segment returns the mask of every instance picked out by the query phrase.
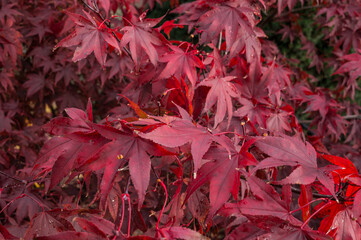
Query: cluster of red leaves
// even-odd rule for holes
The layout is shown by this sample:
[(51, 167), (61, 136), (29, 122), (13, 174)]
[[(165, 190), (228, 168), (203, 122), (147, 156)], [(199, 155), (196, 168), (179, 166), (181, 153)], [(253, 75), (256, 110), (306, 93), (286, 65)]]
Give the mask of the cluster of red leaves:
[[(360, 107), (353, 101), (360, 73), (361, 45), (361, 5), (360, 1), (234, 0), (198, 0), (186, 3), (171, 0), (171, 6), (177, 6), (166, 15), (154, 19), (147, 16), (155, 7), (166, 3), (159, 1), (105, 0), (87, 0), (19, 1), (1, 0), (0, 8), (0, 237), (7, 239), (201, 239), (205, 238), (250, 239), (361, 239), (361, 178), (359, 174), (361, 138)], [(292, 60), (282, 55), (275, 43), (270, 41), (260, 27), (269, 16), (284, 26), (279, 32), (285, 40), (300, 39), (313, 67), (320, 72), (331, 65), (338, 85), (336, 91), (312, 85), (314, 77), (291, 64)], [(324, 41), (333, 47), (333, 58), (321, 56), (312, 41), (306, 37), (297, 22), (299, 8), (318, 9), (314, 17), (325, 36)], [(174, 31), (188, 27), (188, 41), (171, 40)]]

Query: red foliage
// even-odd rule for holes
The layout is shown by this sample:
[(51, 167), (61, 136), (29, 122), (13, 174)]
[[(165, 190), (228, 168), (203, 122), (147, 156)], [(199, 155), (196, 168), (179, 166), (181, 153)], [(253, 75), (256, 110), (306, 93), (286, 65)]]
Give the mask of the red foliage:
[[(360, 106), (355, 102), (361, 55), (361, 1), (245, 0), (197, 0), (192, 2), (170, 1), (173, 10), (158, 18), (147, 17), (166, 1), (98, 0), (21, 1), (1, 0), (0, 8), (0, 238), (9, 239), (224, 239), (361, 239), (361, 188), (360, 161), (361, 137)], [(311, 65), (318, 73), (331, 68), (336, 89), (318, 87), (313, 76), (294, 64), (294, 60), (282, 55), (275, 43), (268, 39), (262, 28), (270, 20), (281, 23), (280, 38), (300, 41)], [(325, 36), (323, 42), (334, 49), (328, 57), (321, 55), (312, 39), (307, 38), (298, 22), (300, 12), (315, 9), (314, 19)], [(174, 40), (173, 32), (188, 30), (187, 41)]]

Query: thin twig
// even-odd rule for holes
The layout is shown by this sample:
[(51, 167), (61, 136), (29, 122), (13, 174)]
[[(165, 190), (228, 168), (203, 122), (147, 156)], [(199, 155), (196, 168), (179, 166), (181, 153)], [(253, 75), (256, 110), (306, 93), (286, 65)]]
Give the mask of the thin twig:
[[(361, 115), (347, 115), (345, 116), (341, 116), (342, 118), (346, 120), (350, 120), (361, 119)], [(299, 123), (301, 123), (308, 124), (313, 122), (315, 120), (300, 120)]]
[(6, 176), (8, 178), (10, 178), (16, 181), (22, 182), (22, 183), (26, 185), (28, 182), (28, 181), (20, 179), (16, 177), (11, 176), (6, 173), (2, 171), (0, 171), (0, 174)]
[(299, 8), (295, 8), (288, 12), (285, 12), (281, 14), (278, 16), (277, 17), (281, 18), (281, 17), (294, 13), (299, 12), (305, 10), (313, 9), (323, 7), (322, 5), (316, 5), (314, 6), (307, 6)]
[(222, 41), (222, 32), (220, 32), (219, 37), (217, 49), (218, 48), (219, 51), (221, 49)]
[(361, 119), (361, 115), (347, 115), (343, 117), (344, 119), (349, 120), (357, 119)]
[(305, 10), (313, 9), (318, 8), (323, 6), (321, 5), (317, 5), (313, 6), (306, 6), (299, 8), (295, 8), (288, 12), (280, 13), (282, 14), (277, 15), (277, 9), (273, 8), (263, 21), (262, 20), (258, 26), (261, 27), (265, 25), (265, 24), (269, 22), (274, 18), (281, 18), (288, 15)]
[[(320, 198), (324, 198), (333, 199), (335, 198), (331, 195), (320, 194), (318, 193), (313, 192), (313, 194), (312, 192), (313, 197)], [(292, 192), (296, 193), (301, 194), (301, 189), (296, 188), (292, 186), (291, 187)], [(272, 186), (280, 188), (281, 187), (280, 185), (272, 184), (271, 184)]]

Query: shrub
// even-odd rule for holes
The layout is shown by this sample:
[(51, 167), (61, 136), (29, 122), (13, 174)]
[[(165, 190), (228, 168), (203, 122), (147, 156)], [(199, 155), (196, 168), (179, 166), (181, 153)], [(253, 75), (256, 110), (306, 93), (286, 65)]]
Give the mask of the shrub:
[(66, 0), (11, 1), (2, 0), (0, 6), (0, 174), (1, 237), (7, 239), (159, 239), (224, 239), (290, 238), (295, 239), (361, 239), (360, 223), (361, 183), (359, 169), (361, 138), (359, 81), (361, 58), (361, 5), (359, 1), (231, 0), (194, 1), (188, 2), (177, 1), (85, 0), (81, 2)]

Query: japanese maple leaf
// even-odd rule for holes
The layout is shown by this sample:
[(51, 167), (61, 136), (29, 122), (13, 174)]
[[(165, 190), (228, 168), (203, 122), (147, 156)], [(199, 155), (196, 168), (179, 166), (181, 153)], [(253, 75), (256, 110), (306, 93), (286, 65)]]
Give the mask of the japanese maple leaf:
[(14, 66), (16, 64), (17, 56), (23, 54), (22, 40), (22, 36), (21, 33), (15, 30), (14, 26), (13, 26), (15, 22), (8, 19), (3, 23), (1, 23), (0, 34), (0, 43), (2, 46), (0, 49), (0, 62), (4, 63), (7, 60), (11, 60)]
[(331, 240), (331, 238), (323, 233), (309, 229), (307, 229), (297, 228), (291, 225), (287, 225), (287, 226), (278, 227), (276, 228), (272, 228), (272, 233), (268, 233), (260, 236), (259, 238), (262, 239), (278, 239), (297, 240), (315, 239), (320, 240)]
[(38, 240), (47, 240), (66, 239), (72, 239), (76, 240), (89, 239), (100, 240), (105, 239), (101, 236), (95, 235), (94, 233), (86, 232), (67, 231), (65, 231), (63, 232), (51, 235), (45, 236), (37, 237)]
[(334, 179), (339, 182), (340, 180), (343, 181), (347, 179), (349, 177), (354, 176), (358, 174), (357, 168), (355, 166), (348, 158), (344, 158), (337, 156), (323, 154), (322, 157), (323, 158), (328, 161), (335, 165), (342, 167), (334, 172), (336, 172), (338, 173), (334, 175)]
[(285, 89), (287, 86), (291, 86), (291, 83), (290, 76), (292, 73), (289, 69), (285, 68), (284, 67), (277, 64), (273, 61), (263, 74), (262, 79), (261, 81), (269, 83), (267, 85), (267, 86), (270, 97), (271, 96), (275, 95), (276, 99), (276, 103), (280, 106), (282, 102), (281, 97), (281, 90)]
[(254, 224), (250, 222), (246, 222), (237, 227), (229, 234), (227, 236), (225, 239), (225, 240), (244, 239), (254, 239), (254, 238), (264, 234), (266, 232), (265, 230), (258, 227)]
[(230, 82), (237, 77), (231, 76), (224, 76), (225, 72), (225, 68), (223, 65), (222, 59), (217, 49), (215, 47), (212, 54), (206, 61), (210, 58), (213, 59), (212, 63), (212, 67), (208, 77), (198, 84), (198, 86), (204, 86), (211, 87), (207, 95), (205, 106), (202, 112), (206, 112), (210, 110), (212, 106), (216, 105), (217, 107), (215, 116), (214, 129), (224, 118), (227, 111), (228, 113), (228, 126), (231, 120), (233, 112), (232, 97), (235, 98), (239, 97), (239, 93), (234, 83)]
[(355, 49), (360, 49), (361, 47), (361, 43), (360, 39), (361, 35), (361, 23), (360, 19), (356, 18), (349, 21), (345, 21), (342, 27), (342, 31), (340, 35), (340, 38), (338, 39), (337, 46), (342, 46), (343, 51), (346, 53), (350, 50), (351, 46)]
[[(6, 92), (7, 91), (14, 91), (13, 81), (12, 80), (14, 76), (12, 72), (8, 72), (3, 69), (0, 73), (0, 84)], [(1, 62), (1, 58), (0, 60)]]
[(156, 144), (148, 140), (146, 140), (140, 137), (132, 130), (124, 125), (122, 131), (112, 127), (95, 124), (92, 126), (104, 137), (112, 141), (104, 145), (100, 151), (89, 161), (97, 160), (105, 169), (103, 178), (100, 186), (102, 195), (102, 206), (104, 206), (109, 192), (112, 187), (112, 183), (119, 167), (124, 164), (124, 160), (128, 160), (129, 164), (129, 169), (132, 181), (137, 192), (139, 200), (138, 205), (139, 209), (144, 201), (144, 197), (149, 184), (151, 164), (150, 155), (155, 156), (161, 156), (169, 153)]
[(361, 63), (361, 49), (358, 49), (358, 53), (355, 53), (347, 55), (341, 58), (347, 61), (343, 64), (341, 66), (334, 74), (339, 74), (348, 73), (350, 77), (346, 84), (346, 85), (351, 87), (351, 97), (353, 97), (355, 93), (355, 89), (359, 89), (359, 88), (356, 81), (361, 74), (361, 70), (359, 67)]
[(33, 95), (38, 92), (41, 92), (42, 95), (43, 90), (45, 87), (45, 86), (51, 90), (53, 93), (54, 91), (53, 86), (50, 82), (45, 80), (45, 78), (43, 74), (28, 74), (28, 79), (30, 79), (23, 84), (23, 85), (26, 89), (27, 87), (27, 97), (29, 97)]
[(248, 71), (249, 72), (241, 73), (239, 77), (241, 81), (241, 90), (242, 96), (246, 97), (249, 99), (255, 100), (255, 102), (266, 103), (265, 98), (268, 98), (269, 94), (267, 92), (267, 88), (269, 84), (267, 78), (263, 77), (262, 76), (261, 62), (260, 62), (259, 58), (255, 55), (254, 55), (251, 62), (250, 61), (249, 67), (246, 67)]
[(233, 44), (230, 49), (230, 58), (234, 57), (241, 52), (243, 53), (245, 51), (247, 61), (250, 62), (253, 60), (254, 56), (260, 57), (261, 51), (261, 43), (259, 39), (261, 37), (266, 37), (262, 30), (258, 28), (254, 28), (254, 32), (250, 33), (250, 32), (242, 28), (241, 28), (238, 33), (236, 40)]
[(0, 16), (0, 22), (5, 22), (5, 17), (12, 21), (13, 22), (15, 22), (15, 18), (14, 17), (24, 15), (12, 7), (16, 7), (17, 5), (17, 3), (11, 3), (7, 2), (4, 0), (1, 1)]
[(261, 126), (266, 126), (266, 117), (268, 114), (269, 110), (264, 107), (263, 104), (259, 104), (256, 100), (251, 101), (245, 98), (241, 98), (240, 97), (239, 102), (244, 105), (238, 109), (234, 112), (234, 116), (241, 117), (247, 116), (253, 124), (258, 124)]
[(14, 236), (11, 234), (10, 233), (3, 225), (0, 225), (0, 237), (2, 237), (3, 239), (12, 240), (16, 240), (20, 238)]
[(207, 12), (199, 18), (198, 23), (199, 27), (202, 32), (200, 40), (200, 45), (206, 42), (210, 42), (215, 39), (218, 39), (220, 33), (225, 29), (225, 33), (227, 52), (236, 40), (238, 32), (242, 29), (244, 31), (252, 38), (256, 38), (256, 36), (252, 29), (254, 23), (253, 10), (250, 8), (244, 7), (240, 7), (235, 3), (230, 3), (220, 5), (222, 4), (213, 5), (213, 9)]
[(297, 35), (295, 29), (294, 29), (295, 27), (282, 24), (282, 28), (276, 33), (282, 34), (282, 40), (289, 39), (292, 44), (294, 40)]
[(171, 227), (163, 228), (159, 229), (156, 234), (156, 238), (176, 239), (198, 239), (200, 240), (205, 239), (203, 240), (208, 239), (199, 233), (188, 228), (182, 227), (173, 226), (175, 227)]
[(162, 46), (166, 42), (164, 38), (160, 33), (151, 28), (156, 25), (161, 21), (163, 17), (155, 19), (145, 19), (145, 12), (140, 17), (138, 22), (134, 23), (130, 26), (126, 26), (120, 30), (125, 31), (120, 44), (123, 48), (128, 42), (129, 44), (131, 55), (134, 61), (137, 66), (141, 63), (142, 51), (144, 51), (148, 56), (152, 64), (156, 66), (158, 62), (158, 51), (156, 47)]
[[(23, 219), (28, 217), (31, 219), (37, 213), (41, 211), (41, 209), (39, 205), (39, 202), (43, 204), (44, 204), (44, 200), (40, 199), (35, 195), (31, 193), (26, 190), (26, 195), (23, 197), (17, 199), (9, 206), (7, 214), (12, 215), (10, 214), (15, 213), (15, 217), (16, 221), (20, 224), (21, 223)], [(33, 201), (35, 199), (37, 202)]]
[(361, 202), (361, 193), (360, 189), (359, 189), (354, 198), (354, 200), (352, 208), (352, 214), (354, 218), (359, 219), (359, 218), (361, 214), (361, 210), (360, 206)]
[(10, 132), (11, 130), (11, 125), (13, 122), (9, 116), (4, 114), (4, 112), (1, 108), (0, 111), (0, 132), (6, 131)]
[(213, 105), (217, 105), (217, 110), (215, 116), (214, 128), (221, 122), (222, 122), (225, 116), (226, 112), (228, 112), (228, 126), (232, 117), (233, 109), (232, 98), (238, 98), (239, 94), (235, 86), (231, 81), (237, 77), (231, 76), (227, 76), (222, 78), (218, 77), (211, 78), (207, 78), (201, 82), (198, 86), (206, 86), (211, 87), (207, 95), (205, 106), (203, 110), (205, 112), (209, 111)]
[(265, 215), (276, 217), (280, 219), (288, 221), (292, 224), (296, 225), (300, 225), (301, 222), (292, 216), (288, 207), (288, 205), (285, 201), (281, 200), (280, 196), (274, 189), (271, 185), (267, 184), (263, 181), (254, 176), (247, 177), (247, 181), (253, 194), (260, 199), (248, 197), (241, 201), (238, 205), (242, 213), (247, 216), (248, 215), (254, 216)]
[[(328, 161), (337, 166), (339, 166), (339, 168), (333, 171), (333, 179), (335, 183), (339, 185), (346, 181), (350, 181), (354, 183), (354, 179), (358, 179), (358, 171), (354, 164), (347, 158), (337, 157), (339, 156), (327, 155), (323, 154), (322, 157), (323, 158)], [(359, 190), (359, 186), (360, 184), (355, 183), (357, 185), (349, 185), (346, 192), (345, 196), (348, 197), (352, 196), (353, 194)]]
[(283, 136), (285, 137), (273, 137), (257, 138), (255, 144), (258, 148), (269, 156), (269, 157), (260, 162), (253, 170), (253, 172), (259, 169), (288, 165), (296, 167), (289, 176), (279, 181), (280, 184), (310, 184), (314, 182), (316, 178), (326, 187), (335, 198), (334, 183), (330, 173), (338, 168), (331, 165), (320, 168), (317, 165), (317, 154), (314, 148), (308, 142), (304, 143), (296, 137)]
[(334, 238), (336, 240), (342, 240), (346, 239), (359, 240), (361, 239), (361, 229), (360, 224), (356, 221), (357, 217), (353, 215), (353, 210), (349, 207), (337, 213), (333, 220), (333, 221), (332, 225), (330, 229), (336, 229), (335, 235)]
[(315, 66), (319, 74), (322, 68), (323, 70), (323, 62), (317, 53), (318, 51), (315, 44), (311, 41), (307, 39), (304, 35), (301, 35), (301, 40), (303, 47), (300, 49), (305, 50), (307, 50), (307, 54), (311, 60), (309, 67), (310, 68), (314, 66)]
[(55, 118), (43, 127), (48, 133), (61, 136), (54, 137), (47, 142), (46, 143), (40, 152), (39, 157), (34, 167), (34, 169), (42, 168), (48, 171), (52, 170), (50, 188), (53, 188), (57, 184), (74, 169), (80, 166), (88, 159), (94, 155), (107, 141), (91, 127), (92, 114), (90, 101), (89, 100), (87, 114), (81, 110), (73, 108), (66, 109), (70, 118), (61, 117)]
[(69, 12), (66, 12), (67, 14), (76, 25), (74, 31), (68, 36), (60, 41), (54, 48), (55, 49), (59, 47), (66, 47), (77, 46), (72, 59), (75, 63), (76, 62), (85, 58), (93, 52), (98, 62), (103, 66), (105, 65), (107, 55), (106, 51), (107, 44), (115, 48), (121, 53), (117, 40), (113, 34), (113, 30), (107, 27), (104, 23), (100, 23), (95, 20), (88, 12), (83, 11), (86, 16), (86, 18), (81, 15)]
[(150, 133), (142, 134), (141, 135), (143, 138), (152, 140), (154, 142), (164, 146), (173, 148), (182, 146), (188, 143), (192, 144), (191, 145), (191, 153), (193, 157), (194, 167), (194, 173), (201, 167), (201, 160), (204, 155), (207, 151), (211, 145), (213, 141), (217, 142), (223, 146), (228, 149), (228, 146), (224, 143), (223, 139), (218, 136), (213, 135), (205, 128), (199, 125), (193, 123), (191, 118), (187, 112), (183, 109), (177, 106), (182, 118), (175, 117), (171, 117), (157, 118), (167, 124), (157, 128)]
[[(286, 8), (287, 5), (289, 10), (290, 10), (290, 12), (299, 0), (278, 0), (277, 5), (278, 15), (280, 15), (282, 11)], [(301, 0), (301, 4), (303, 5), (303, 0)]]
[(285, 165), (292, 166), (298, 166), (289, 176), (279, 182), (285, 184), (310, 184), (314, 181), (317, 176), (317, 155), (315, 149), (307, 141), (305, 145), (301, 140), (300, 140), (295, 137), (283, 137), (263, 137), (257, 138), (255, 145), (262, 151), (270, 156), (259, 163), (253, 170), (254, 173), (257, 169), (281, 166)]
[(292, 131), (289, 122), (289, 113), (282, 111), (283, 112), (273, 113), (269, 116), (269, 117), (266, 122), (267, 126), (267, 129), (273, 132), (282, 132), (286, 131), (290, 132)]
[(170, 35), (169, 35), (172, 29), (177, 28), (183, 28), (183, 25), (179, 24), (174, 24), (175, 20), (172, 20), (164, 22), (162, 26), (158, 29), (160, 30), (163, 30), (166, 35), (167, 35), (168, 39), (170, 38)]
[(37, 237), (44, 236), (52, 235), (63, 231), (68, 230), (67, 229), (63, 224), (46, 212), (41, 212), (34, 216), (31, 220), (30, 225), (25, 234), (25, 239), (36, 239)]
[(189, 185), (187, 189), (187, 195), (185, 201), (190, 197), (190, 195), (206, 182), (210, 182), (210, 209), (208, 219), (213, 216), (216, 212), (229, 198), (231, 193), (235, 200), (238, 194), (240, 183), (240, 175), (239, 168), (257, 164), (257, 162), (253, 156), (253, 155), (248, 152), (248, 149), (251, 145), (253, 141), (248, 142), (237, 152), (228, 138), (226, 141), (230, 147), (231, 153), (231, 158), (228, 158), (229, 153), (226, 149), (220, 146), (210, 148), (203, 158), (211, 161), (204, 164), (197, 172), (197, 176)]
[(180, 47), (169, 45), (172, 50), (172, 52), (166, 54), (160, 57), (159, 61), (168, 63), (159, 76), (159, 78), (166, 78), (170, 77), (174, 75), (177, 79), (184, 78), (186, 75), (194, 88), (198, 78), (196, 67), (201, 69), (204, 68), (202, 61), (196, 56), (197, 50), (189, 50), (183, 51)]

